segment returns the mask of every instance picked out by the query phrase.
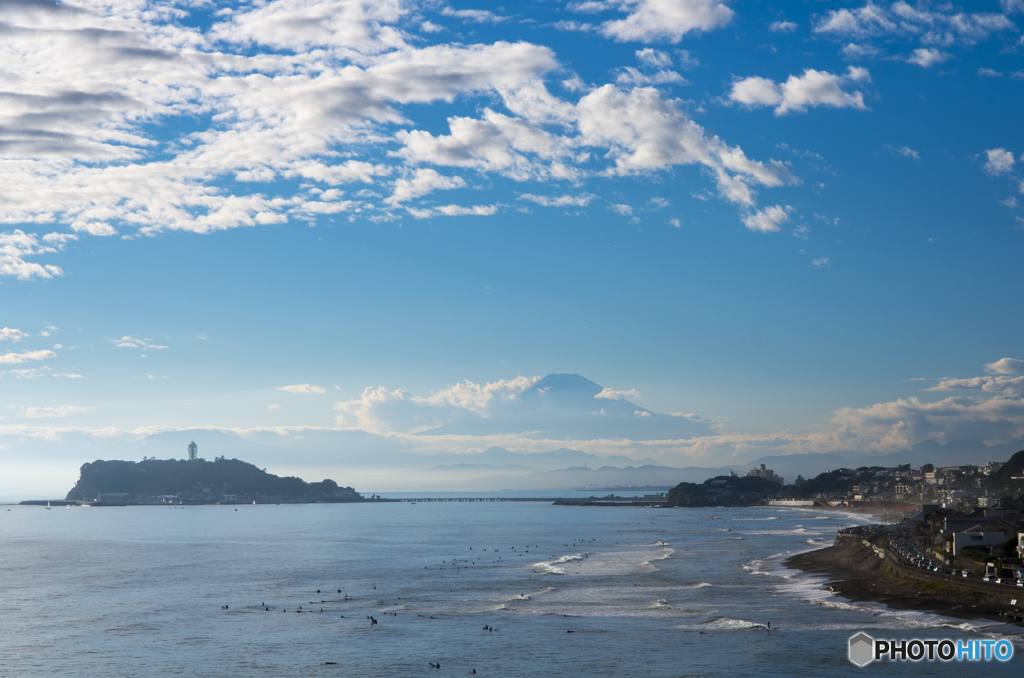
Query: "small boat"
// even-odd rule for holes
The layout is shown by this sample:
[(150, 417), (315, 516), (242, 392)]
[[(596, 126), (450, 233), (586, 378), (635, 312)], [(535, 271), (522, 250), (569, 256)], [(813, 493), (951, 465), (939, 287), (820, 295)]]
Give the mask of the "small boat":
[(254, 505), (256, 505), (256, 501), (254, 499), (253, 504)]
[(45, 508), (47, 510), (51, 510), (50, 502), (48, 500), (47, 505)]

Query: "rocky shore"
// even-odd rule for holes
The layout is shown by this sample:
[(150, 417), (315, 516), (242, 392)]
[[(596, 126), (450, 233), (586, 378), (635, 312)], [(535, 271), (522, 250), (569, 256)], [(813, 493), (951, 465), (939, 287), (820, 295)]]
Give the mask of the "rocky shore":
[[(810, 573), (827, 575), (832, 581), (828, 582), (835, 594), (854, 602), (879, 602), (896, 609), (927, 611), (961, 619), (987, 619), (1010, 624), (1005, 613), (1012, 608), (1006, 595), (992, 594), (912, 577), (898, 571), (890, 564), (879, 558), (875, 551), (860, 539), (837, 539), (837, 543), (830, 547), (792, 556), (783, 562), (786, 567)], [(1020, 592), (1018, 607), (1024, 607), (1024, 591)]]

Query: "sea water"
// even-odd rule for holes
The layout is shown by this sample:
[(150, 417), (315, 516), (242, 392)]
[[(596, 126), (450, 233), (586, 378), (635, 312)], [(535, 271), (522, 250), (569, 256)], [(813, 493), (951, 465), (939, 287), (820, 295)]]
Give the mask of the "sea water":
[[(465, 676), (620, 676), (845, 676), (856, 671), (876, 675), (962, 675), (965, 670), (983, 670), (986, 676), (1019, 675), (1024, 654), (1018, 627), (960, 620), (844, 600), (829, 593), (826, 578), (789, 571), (781, 565), (786, 555), (830, 544), (838, 527), (867, 521), (864, 517), (832, 511), (770, 508), (657, 509), (612, 507), (563, 507), (539, 502), (421, 503), (92, 508), (0, 507), (0, 676)], [(1006, 663), (877, 662), (859, 670), (847, 661), (848, 638), (861, 630), (877, 638), (1013, 638), (1018, 656)]]

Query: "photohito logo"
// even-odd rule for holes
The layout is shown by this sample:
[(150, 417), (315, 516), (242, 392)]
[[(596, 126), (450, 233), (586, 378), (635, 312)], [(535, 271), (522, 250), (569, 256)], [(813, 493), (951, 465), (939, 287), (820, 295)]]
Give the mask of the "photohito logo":
[(875, 660), (905, 661), (936, 660), (945, 661), (1008, 661), (1013, 658), (1014, 648), (1009, 640), (963, 640), (935, 639), (887, 640), (875, 639), (865, 633), (861, 632), (849, 638), (849, 660), (858, 667), (863, 667)]

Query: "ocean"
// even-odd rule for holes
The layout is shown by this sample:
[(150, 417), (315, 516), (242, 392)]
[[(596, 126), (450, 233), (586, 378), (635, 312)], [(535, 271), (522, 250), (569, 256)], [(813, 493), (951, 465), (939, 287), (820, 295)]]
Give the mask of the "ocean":
[(830, 544), (839, 526), (868, 522), (866, 517), (832, 511), (768, 508), (674, 509), (563, 507), (537, 502), (421, 503), (74, 508), (0, 507), (0, 676), (190, 676), (465, 676), (690, 676), (846, 676), (854, 672), (891, 676), (961, 676), (968, 667), (959, 662), (875, 662), (859, 670), (847, 661), (848, 639), (861, 630), (876, 638), (1013, 639), (1017, 654), (1010, 662), (978, 665), (986, 676), (1020, 676), (1024, 650), (1020, 628), (844, 601), (828, 592), (825, 578), (789, 571), (781, 565), (786, 555)]

